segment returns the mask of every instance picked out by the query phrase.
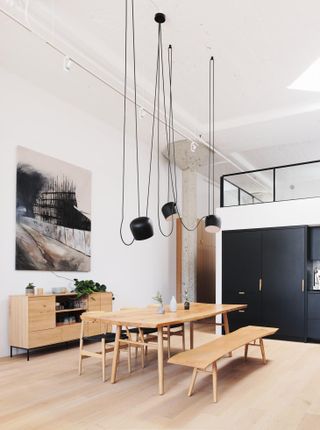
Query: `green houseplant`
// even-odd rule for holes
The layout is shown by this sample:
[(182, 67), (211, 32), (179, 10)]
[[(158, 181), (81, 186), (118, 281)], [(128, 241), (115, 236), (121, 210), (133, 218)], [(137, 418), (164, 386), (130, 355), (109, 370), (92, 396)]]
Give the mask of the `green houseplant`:
[(105, 292), (107, 289), (106, 285), (95, 282), (92, 280), (82, 280), (74, 279), (74, 283), (75, 287), (73, 291), (77, 294), (77, 299), (79, 299), (87, 296), (93, 293), (100, 292)]
[(35, 287), (33, 283), (28, 283), (28, 284), (25, 289), (26, 295), (34, 295)]

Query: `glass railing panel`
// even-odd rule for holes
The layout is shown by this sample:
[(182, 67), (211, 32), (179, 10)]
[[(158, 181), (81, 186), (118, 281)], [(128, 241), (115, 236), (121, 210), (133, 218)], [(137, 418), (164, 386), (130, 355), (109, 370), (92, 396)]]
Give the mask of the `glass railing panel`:
[[(267, 170), (259, 171), (251, 173), (247, 173), (245, 172), (240, 174), (227, 176), (224, 181), (224, 189), (225, 187), (224, 197), (226, 197), (226, 183), (229, 183), (228, 192), (231, 188), (231, 184), (233, 186), (232, 190), (234, 195), (236, 194), (235, 189), (238, 189), (239, 194), (237, 203), (233, 198), (234, 203), (227, 206), (243, 204), (253, 204), (269, 202), (273, 202), (273, 172), (272, 168)], [(227, 202), (230, 202), (229, 197)]]
[(295, 166), (290, 166), (275, 169), (276, 201), (307, 198), (320, 196), (320, 162), (316, 162)]
[(254, 202), (254, 197), (250, 194), (242, 190), (240, 190), (240, 205), (246, 205), (253, 204)]
[(231, 206), (235, 206), (239, 205), (239, 192), (238, 188), (226, 180), (224, 180), (224, 206), (226, 207)]

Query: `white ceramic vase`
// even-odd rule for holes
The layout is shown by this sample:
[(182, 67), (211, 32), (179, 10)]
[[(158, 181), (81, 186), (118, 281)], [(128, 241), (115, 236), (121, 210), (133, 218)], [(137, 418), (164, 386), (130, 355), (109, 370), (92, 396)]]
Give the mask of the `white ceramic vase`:
[(176, 312), (177, 310), (177, 304), (176, 300), (174, 296), (172, 296), (170, 303), (170, 311), (172, 312)]

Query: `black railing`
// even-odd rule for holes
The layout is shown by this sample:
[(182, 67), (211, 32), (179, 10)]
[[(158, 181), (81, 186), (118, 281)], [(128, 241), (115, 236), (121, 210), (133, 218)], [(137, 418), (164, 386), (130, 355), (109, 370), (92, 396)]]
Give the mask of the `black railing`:
[(253, 170), (225, 175), (220, 178), (220, 207), (247, 205), (309, 198), (320, 197), (320, 160), (311, 161), (280, 166)]

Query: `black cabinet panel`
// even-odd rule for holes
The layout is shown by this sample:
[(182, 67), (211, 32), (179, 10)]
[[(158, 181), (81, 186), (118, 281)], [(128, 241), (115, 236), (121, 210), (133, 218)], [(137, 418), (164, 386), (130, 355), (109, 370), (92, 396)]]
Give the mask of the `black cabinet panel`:
[(320, 340), (320, 319), (314, 319), (308, 321), (308, 338), (316, 340)]
[(230, 292), (240, 291), (247, 293), (257, 293), (259, 290), (259, 279), (261, 275), (261, 231), (229, 231), (223, 232), (222, 245), (222, 270), (223, 294)]
[(308, 296), (308, 319), (319, 319), (320, 321), (320, 293), (309, 293)]
[(313, 227), (309, 228), (309, 259), (312, 260), (320, 260), (320, 227)]
[(305, 227), (298, 228), (294, 228), (272, 229), (263, 231), (262, 238), (262, 275), (263, 279), (262, 298), (262, 324), (272, 326), (279, 327), (278, 337), (289, 337), (302, 338), (305, 336), (304, 323), (304, 293), (302, 285), (305, 275)]
[(259, 280), (261, 276), (261, 231), (229, 231), (223, 232), (222, 243), (222, 299), (223, 303), (238, 304), (248, 304), (248, 308), (237, 312), (233, 312), (229, 314), (229, 324), (232, 331), (240, 327), (251, 324), (259, 324), (261, 311), (260, 304)]

